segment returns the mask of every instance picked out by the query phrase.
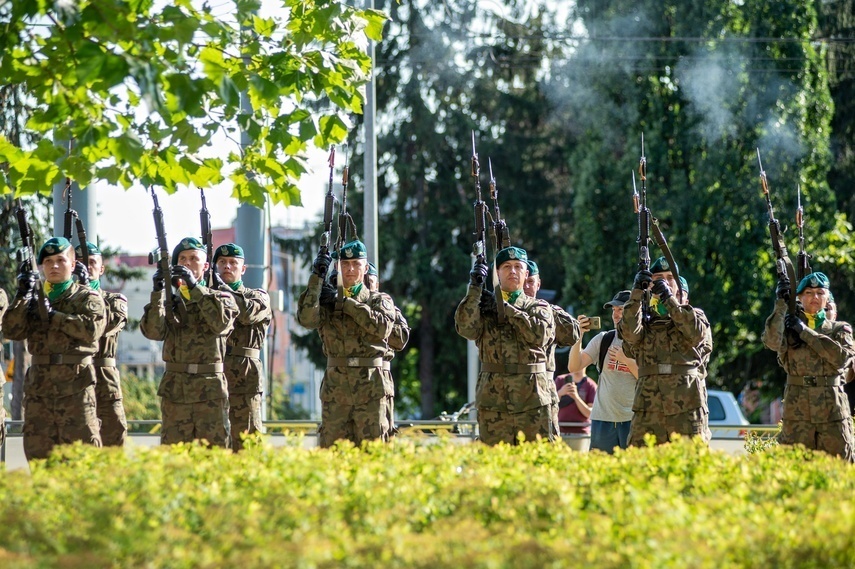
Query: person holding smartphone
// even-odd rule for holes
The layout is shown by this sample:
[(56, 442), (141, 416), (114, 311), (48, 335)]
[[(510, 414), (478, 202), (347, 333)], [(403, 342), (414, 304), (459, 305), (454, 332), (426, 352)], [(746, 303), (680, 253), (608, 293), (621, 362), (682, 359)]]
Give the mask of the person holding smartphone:
[[(632, 406), (636, 388), (638, 368), (634, 360), (623, 353), (622, 340), (615, 330), (601, 332), (594, 336), (583, 349), (581, 340), (571, 346), (568, 363), (568, 372), (575, 373), (583, 371), (591, 365), (595, 365), (599, 373), (597, 391), (590, 414), (591, 425), (590, 430), (591, 435), (590, 450), (599, 450), (612, 454), (615, 447), (627, 449), (630, 427), (633, 415)], [(603, 305), (604, 308), (611, 308), (613, 320), (616, 328), (623, 315), (623, 308), (632, 293), (628, 289), (615, 294), (613, 299)], [(598, 328), (599, 318), (579, 315), (579, 325), (583, 333)]]

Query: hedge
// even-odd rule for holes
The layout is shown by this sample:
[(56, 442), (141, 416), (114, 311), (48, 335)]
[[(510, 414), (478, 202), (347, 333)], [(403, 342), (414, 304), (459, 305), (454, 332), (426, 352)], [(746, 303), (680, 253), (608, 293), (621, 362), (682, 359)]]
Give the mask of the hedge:
[(391, 444), (370, 444), (360, 449), (344, 444), (329, 450), (304, 450), (296, 438), (289, 447), (275, 448), (255, 440), (240, 454), (196, 445), (151, 448), (94, 449), (77, 445), (59, 449), (48, 461), (34, 464), (32, 474), (9, 472), (0, 483), (0, 566), (83, 568), (285, 567), (308, 568), (371, 567), (557, 568), (561, 567), (632, 568), (833, 567), (852, 566), (855, 555), (855, 470), (842, 460), (796, 447), (776, 447), (746, 456), (724, 455), (691, 441), (606, 455), (597, 452), (575, 453), (562, 444), (537, 443), (513, 447), (400, 439)]

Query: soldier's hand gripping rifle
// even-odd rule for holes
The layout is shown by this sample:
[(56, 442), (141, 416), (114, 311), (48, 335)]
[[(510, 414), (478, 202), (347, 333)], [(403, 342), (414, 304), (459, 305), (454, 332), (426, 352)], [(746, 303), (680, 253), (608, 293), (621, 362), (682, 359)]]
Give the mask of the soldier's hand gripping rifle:
[(798, 228), (799, 250), (797, 261), (796, 272), (798, 283), (808, 274), (812, 272), (809, 262), (811, 256), (806, 252), (803, 226), (804, 222), (803, 213), (803, 208), (801, 203), (800, 183), (797, 187), (797, 200), (796, 223)]
[(22, 248), (18, 253), (18, 261), (22, 264), (28, 261), (32, 273), (38, 276), (38, 283), (36, 287), (36, 297), (31, 299), (30, 302), (37, 302), (39, 318), (41, 322), (46, 323), (50, 320), (47, 307), (45, 303), (43, 284), (38, 268), (34, 238), (34, 234), (27, 220), (27, 214), (23, 204), (22, 200), (18, 197), (16, 211), (16, 216), (22, 243)]
[[(476, 259), (476, 264), (480, 264), (487, 265), (485, 252), (486, 246), (486, 220), (487, 208), (486, 203), (482, 200), (480, 182), (480, 165), (475, 145), (475, 135), (473, 130), (472, 135), (472, 144), (471, 175), (475, 180), (476, 200), (473, 205), (475, 220), (475, 230), (473, 235), (475, 239), (473, 246), (473, 254)], [(483, 289), (487, 283), (482, 283)]]
[(498, 319), (499, 324), (503, 324), (506, 320), (504, 308), (504, 301), (498, 277), (498, 271), (497, 256), (499, 251), (510, 246), (510, 242), (508, 226), (501, 215), (498, 198), (498, 190), (496, 180), (493, 174), (492, 169), (491, 161), (488, 157), (488, 165), (490, 178), (489, 183), (490, 196), (494, 206), (494, 214), (492, 223), (491, 235), (494, 247), (493, 280)]
[(216, 270), (213, 260), (213, 243), (211, 221), (211, 216), (206, 204), (206, 198), (203, 189), (200, 188), (201, 203), (200, 216), (200, 225), (203, 244), (205, 244), (207, 260), (209, 267), (205, 274), (205, 278), (206, 286), (213, 288), (213, 274)]
[(769, 217), (769, 228), (773, 249), (776, 259), (776, 272), (779, 280), (787, 280), (790, 284), (790, 292), (788, 300), (788, 314), (796, 315), (796, 296), (795, 292), (796, 284), (794, 269), (781, 234), (779, 221), (775, 217), (769, 191), (766, 174), (763, 168), (759, 150), (758, 147), (757, 155), (760, 172), (760, 178), (761, 186), (765, 199)]
[(66, 182), (64, 191), (66, 195), (66, 210), (64, 214), (64, 219), (63, 236), (71, 242), (72, 240), (72, 224), (75, 225), (79, 243), (81, 250), (81, 260), (88, 271), (89, 267), (89, 253), (85, 229), (82, 221), (79, 216), (78, 212), (72, 208), (72, 188), (70, 178), (66, 178)]
[(171, 262), (170, 255), (167, 243), (162, 210), (160, 206), (155, 192), (153, 186), (150, 186), (150, 191), (154, 204), (153, 215), (157, 238), (158, 247), (155, 252), (149, 253), (148, 258), (149, 264), (158, 264), (164, 280), (164, 287), (166, 291), (164, 303), (166, 318), (167, 323), (177, 326), (183, 326), (181, 318), (175, 312), (173, 308), (172, 293), (172, 283)]

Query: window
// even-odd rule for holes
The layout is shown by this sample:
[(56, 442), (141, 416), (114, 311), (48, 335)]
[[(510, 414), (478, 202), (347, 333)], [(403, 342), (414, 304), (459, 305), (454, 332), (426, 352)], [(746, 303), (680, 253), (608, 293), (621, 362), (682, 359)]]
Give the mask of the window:
[(708, 396), (709, 420), (712, 421), (724, 421), (726, 417), (725, 411), (718, 397), (712, 396)]

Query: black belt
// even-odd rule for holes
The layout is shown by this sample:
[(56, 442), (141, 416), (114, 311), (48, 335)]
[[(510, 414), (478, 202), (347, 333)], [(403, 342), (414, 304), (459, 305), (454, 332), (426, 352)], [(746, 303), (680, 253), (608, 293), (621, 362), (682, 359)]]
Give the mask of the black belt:
[(841, 376), (800, 376), (788, 375), (787, 380), (788, 385), (810, 386), (823, 387), (832, 387), (842, 385)]
[(659, 375), (664, 375), (683, 374), (690, 373), (697, 370), (697, 367), (685, 364), (656, 364), (654, 365), (639, 366), (638, 371), (638, 376)]
[(98, 367), (116, 367), (117, 363), (116, 358), (96, 358), (93, 360), (93, 364)]
[(165, 370), (168, 371), (195, 374), (222, 373), (224, 369), (223, 363), (201, 364), (195, 364), (175, 362), (165, 362)]
[(327, 368), (336, 367), (364, 367), (368, 368), (373, 367), (380, 367), (384, 369), (391, 369), (388, 367), (388, 362), (385, 362), (382, 357), (372, 358), (366, 358), (350, 357), (346, 358), (340, 357), (329, 357), (327, 361)]
[(93, 360), (92, 356), (53, 354), (48, 355), (33, 355), (31, 361), (32, 365), (88, 365), (92, 364)]
[(245, 348), (237, 347), (233, 347), (229, 346), (226, 350), (226, 355), (238, 357), (242, 357), (254, 359), (259, 359), (260, 355), (260, 349)]
[(481, 362), (481, 371), (489, 373), (525, 374), (543, 373), (547, 371), (546, 363), (542, 362), (527, 364), (508, 364), (488, 362)]

